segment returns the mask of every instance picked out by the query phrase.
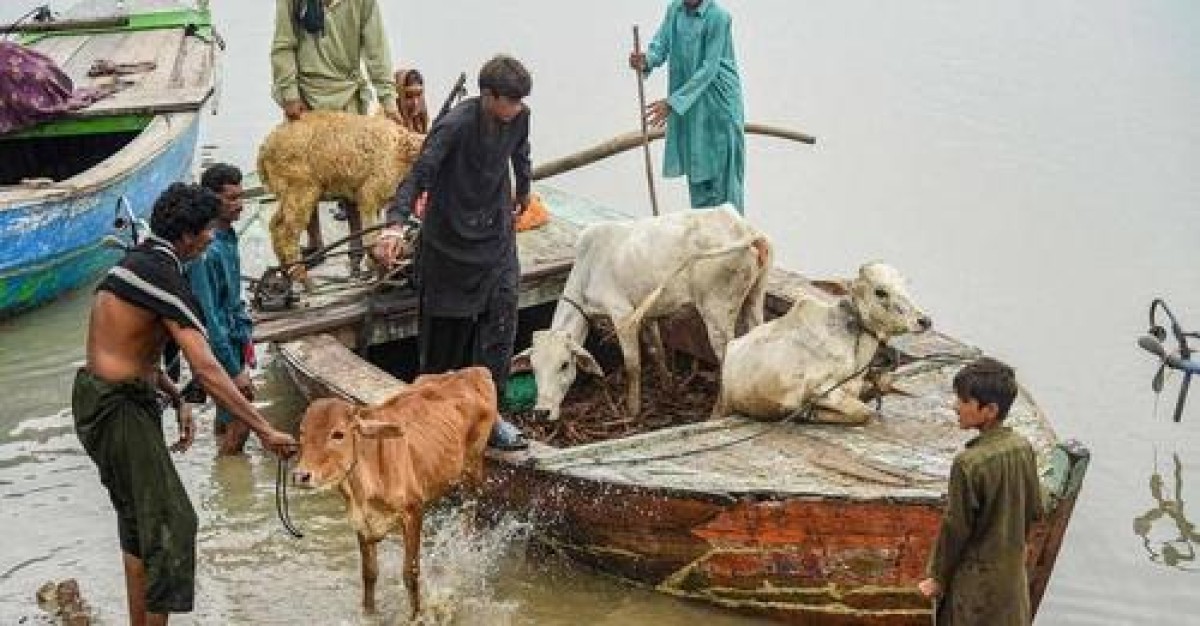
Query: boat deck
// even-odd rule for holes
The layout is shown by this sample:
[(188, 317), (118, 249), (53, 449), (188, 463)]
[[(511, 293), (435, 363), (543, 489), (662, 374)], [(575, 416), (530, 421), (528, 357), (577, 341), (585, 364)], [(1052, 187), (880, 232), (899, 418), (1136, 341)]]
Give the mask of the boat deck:
[[(937, 499), (943, 495), (951, 461), (969, 435), (957, 428), (952, 407), (951, 378), (963, 361), (980, 352), (938, 332), (931, 332), (892, 341), (906, 365), (898, 371), (894, 385), (906, 393), (885, 395), (880, 408), (884, 418), (862, 427), (786, 423), (774, 424), (734, 418), (683, 425), (615, 440), (562, 448), (539, 445), (510, 459), (551, 471), (604, 482), (661, 487), (718, 494), (807, 494), (858, 499), (884, 498)], [(396, 392), (404, 383), (364, 360), (347, 347), (356, 343), (338, 330), (355, 327), (367, 314), (366, 286), (345, 284), (345, 262), (330, 260), (317, 270), (318, 290), (306, 306), (277, 316), (261, 314), (256, 322), (256, 340), (276, 342), (301, 387), (316, 384), (322, 388), (305, 390), (311, 396), (335, 395), (366, 404), (377, 404)], [(550, 186), (537, 186), (553, 217), (547, 226), (517, 235), (523, 275), (521, 308), (555, 301), (569, 272), (575, 238), (584, 225), (601, 220), (628, 219), (627, 215)], [(812, 283), (800, 274), (776, 268), (770, 277), (767, 303), (768, 317), (783, 313), (801, 293), (810, 298), (832, 298), (837, 282)], [(1027, 393), (1020, 394), (1007, 422), (1032, 441), (1047, 473), (1056, 439), (1044, 416)], [(373, 343), (415, 335), (415, 302), (411, 293), (401, 295), (384, 330), (376, 329)], [(272, 258), (265, 228), (249, 228), (243, 239), (244, 257), (260, 265)], [(271, 205), (254, 219), (264, 225)]]
[[(214, 34), (205, 16), (182, 8), (178, 3), (167, 0), (131, 0), (125, 3), (131, 16), (128, 30), (115, 27), (76, 31), (54, 31), (27, 35), (31, 47), (53, 59), (72, 80), (77, 88), (116, 85), (120, 89), (116, 93), (70, 115), (66, 119), (83, 119), (124, 115), (141, 115), (198, 110), (212, 94), (214, 87), (215, 53), (212, 41)], [(111, 3), (85, 1), (64, 16), (63, 20), (86, 20), (110, 17)], [(94, 62), (104, 60), (132, 71), (119, 75), (89, 77), (88, 73)], [(154, 27), (155, 22), (182, 21), (196, 26), (188, 31), (179, 27)]]
[[(347, 342), (358, 333), (358, 326), (370, 312), (373, 319), (370, 343), (374, 345), (416, 335), (416, 298), (410, 290), (400, 289), (373, 302), (367, 296), (373, 293), (373, 286), (348, 280), (346, 256), (334, 256), (309, 272), (316, 286), (311, 294), (301, 293), (301, 301), (296, 308), (277, 312), (255, 312), (255, 340), (261, 342), (280, 342), (331, 331)], [(569, 272), (574, 256), (574, 242), (580, 230), (590, 223), (610, 219), (628, 219), (627, 215), (547, 185), (536, 185), (535, 189), (553, 215), (550, 222), (538, 229), (518, 234), (518, 251), (521, 268), (520, 306), (524, 308), (555, 301)], [(244, 214), (242, 228), (243, 268), (247, 276), (259, 277), (275, 260), (266, 226), (276, 206), (270, 198), (265, 198)], [(331, 221), (322, 206), (322, 222), (327, 243), (346, 234), (345, 222)]]
[[(956, 426), (949, 383), (962, 360), (978, 353), (960, 344), (958, 351), (936, 361), (916, 361), (899, 369), (894, 385), (904, 392), (883, 397), (880, 419), (860, 427), (791, 423), (766, 423), (735, 417), (673, 427), (611, 441), (560, 448), (535, 443), (528, 452), (495, 455), (505, 461), (593, 481), (722, 495), (755, 496), (812, 496), (870, 500), (886, 498), (933, 502), (944, 496), (951, 460), (970, 436)], [(331, 335), (314, 335), (279, 344), (281, 355), (308, 397), (337, 396), (362, 404), (378, 404), (397, 392), (404, 383), (358, 356)], [(1006, 422), (1033, 442), (1046, 483), (1054, 484), (1052, 454), (1057, 441), (1043, 414), (1028, 394), (1021, 392)]]

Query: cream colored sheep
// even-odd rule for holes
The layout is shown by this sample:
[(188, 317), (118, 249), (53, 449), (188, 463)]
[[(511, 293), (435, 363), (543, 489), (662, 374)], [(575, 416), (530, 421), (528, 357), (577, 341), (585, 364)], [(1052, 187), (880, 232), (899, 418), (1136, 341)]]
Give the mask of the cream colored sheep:
[[(299, 120), (281, 123), (263, 141), (258, 154), (258, 171), (265, 187), (278, 198), (278, 206), (269, 224), (274, 253), (282, 266), (300, 260), (299, 236), (305, 229), (321, 198), (342, 198), (356, 204), (365, 229), (377, 224), (381, 212), (418, 156), (424, 136), (405, 129), (383, 116), (372, 116), (330, 111), (313, 111), (303, 115)], [(308, 282), (304, 265), (297, 265), (291, 271), (292, 277)], [(375, 233), (368, 233), (362, 242), (369, 251), (375, 239)], [(352, 257), (351, 270), (357, 272), (358, 259)]]

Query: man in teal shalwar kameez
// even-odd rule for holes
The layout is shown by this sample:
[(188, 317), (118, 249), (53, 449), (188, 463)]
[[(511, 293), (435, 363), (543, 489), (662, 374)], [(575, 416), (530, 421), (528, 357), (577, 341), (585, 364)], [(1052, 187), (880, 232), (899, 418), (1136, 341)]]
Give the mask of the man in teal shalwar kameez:
[[(250, 373), (252, 347), (252, 324), (242, 298), (240, 258), (237, 234), (233, 226), (242, 212), (242, 172), (232, 165), (218, 163), (206, 169), (201, 178), (201, 185), (219, 198), (221, 202), (214, 224), (212, 241), (202, 255), (190, 263), (186, 271), (191, 290), (199, 305), (208, 334), (210, 348), (220, 364), (247, 401), (253, 401), (255, 396)], [(250, 431), (246, 425), (235, 419), (231, 412), (218, 407), (214, 427), (220, 454), (228, 455), (241, 453)]]
[(648, 122), (657, 127), (667, 122), (664, 170), (666, 178), (687, 174), (692, 207), (698, 208), (732, 204), (739, 212), (743, 211), (744, 164), (745, 156), (743, 95), (733, 44), (731, 15), (713, 0), (671, 0), (664, 19), (645, 54), (632, 53), (630, 65), (647, 73), (666, 62), (669, 66), (669, 97), (647, 106)]

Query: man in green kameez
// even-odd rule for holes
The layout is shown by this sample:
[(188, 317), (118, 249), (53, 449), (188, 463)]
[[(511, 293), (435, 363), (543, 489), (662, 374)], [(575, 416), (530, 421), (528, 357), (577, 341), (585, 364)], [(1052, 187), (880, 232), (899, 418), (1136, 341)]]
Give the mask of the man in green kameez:
[(979, 430), (979, 436), (969, 442), (952, 464), (946, 507), (929, 565), (929, 577), (918, 584), (922, 595), (939, 599), (936, 620), (938, 626), (1027, 626), (1033, 622), (1025, 565), (1026, 539), (1034, 521), (1044, 517), (1044, 507), (1034, 451), (1026, 438), (1002, 424), (1018, 392), (1014, 371), (1007, 365), (986, 357), (965, 366), (952, 381), (957, 398), (956, 410), (960, 428)]
[(692, 206), (698, 208), (732, 204), (739, 212), (743, 211), (744, 164), (745, 155), (743, 95), (733, 44), (732, 19), (729, 13), (714, 0), (673, 0), (646, 53), (632, 52), (629, 59), (630, 67), (648, 73), (665, 63), (669, 66), (669, 97), (646, 106), (647, 121), (656, 128), (667, 124), (663, 174), (667, 177), (687, 175)]
[[(272, 95), (289, 120), (296, 120), (307, 110), (330, 110), (366, 114), (371, 107), (371, 86), (385, 115), (399, 124), (403, 124), (397, 105), (391, 54), (383, 25), (383, 19), (376, 0), (276, 0), (275, 32), (271, 47)], [(314, 211), (308, 227), (308, 251), (323, 247), (318, 211)], [(342, 211), (349, 220), (351, 231), (362, 230), (357, 211), (342, 205)]]

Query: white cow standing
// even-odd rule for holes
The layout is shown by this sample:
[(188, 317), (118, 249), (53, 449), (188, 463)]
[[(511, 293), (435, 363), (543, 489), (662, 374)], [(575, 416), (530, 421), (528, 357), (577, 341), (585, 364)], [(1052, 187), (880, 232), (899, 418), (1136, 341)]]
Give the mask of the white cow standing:
[[(590, 225), (579, 236), (575, 260), (549, 329), (534, 332), (532, 346), (515, 358), (515, 367), (532, 366), (539, 396), (533, 413), (541, 419), (558, 420), (562, 401), (580, 369), (602, 377), (601, 367), (583, 347), (592, 317), (611, 318), (623, 356), (626, 387), (626, 407), (632, 416), (639, 414), (641, 373), (639, 336), (643, 320), (669, 316), (691, 305), (700, 313), (713, 351), (720, 359), (740, 322), (748, 329), (761, 324), (771, 253), (769, 240), (730, 208), (678, 212), (658, 217)], [(653, 336), (659, 356), (664, 353), (655, 326)]]
[(933, 325), (929, 317), (913, 303), (902, 275), (891, 266), (881, 263), (870, 263), (863, 266), (850, 285), (848, 297), (829, 303), (811, 297), (798, 300), (786, 314), (756, 328), (729, 344), (722, 367), (720, 397), (714, 410), (714, 418), (735, 414), (764, 419), (784, 419), (805, 408), (810, 401), (816, 404), (815, 422), (864, 424), (876, 413), (859, 399), (865, 372), (879, 347), (895, 335), (928, 330)]

